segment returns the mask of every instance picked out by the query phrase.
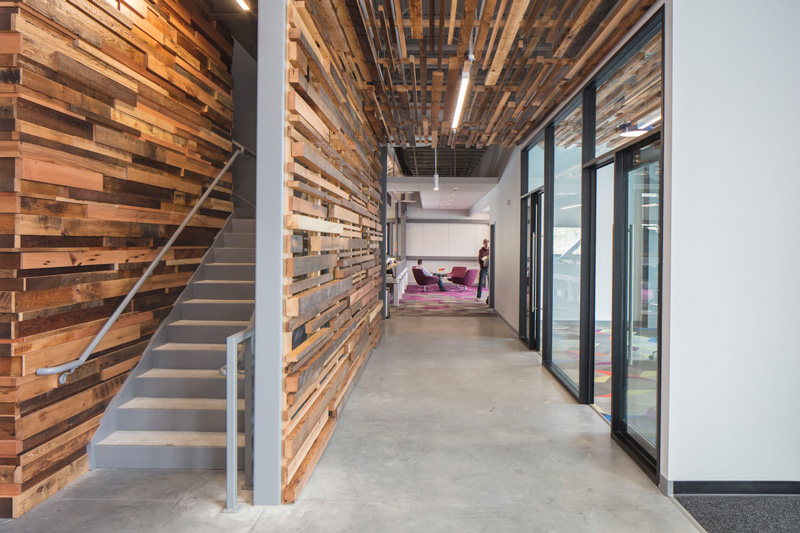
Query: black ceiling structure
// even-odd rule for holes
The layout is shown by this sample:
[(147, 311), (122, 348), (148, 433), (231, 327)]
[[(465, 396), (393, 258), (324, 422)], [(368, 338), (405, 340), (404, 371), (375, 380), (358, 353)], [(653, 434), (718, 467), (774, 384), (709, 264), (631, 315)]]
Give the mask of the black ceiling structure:
[[(438, 174), (442, 177), (473, 177), (487, 148), (443, 148), (438, 148)], [(412, 147), (406, 148), (396, 147), (395, 149), (400, 168), (404, 176), (433, 176), (436, 167), (435, 162), (437, 158), (434, 153), (434, 149), (429, 147)]]

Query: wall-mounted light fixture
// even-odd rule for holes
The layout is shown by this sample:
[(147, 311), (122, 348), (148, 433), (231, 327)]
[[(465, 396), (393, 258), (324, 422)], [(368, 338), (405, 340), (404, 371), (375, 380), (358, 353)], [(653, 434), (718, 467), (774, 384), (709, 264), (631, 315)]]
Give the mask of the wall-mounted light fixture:
[(467, 89), (469, 83), (471, 66), (474, 60), (474, 55), (470, 53), (462, 69), (460, 85), (452, 125), (452, 129), (456, 130), (459, 125)]
[(236, 0), (237, 4), (241, 7), (241, 9), (245, 11), (249, 11), (251, 9), (250, 8), (244, 0)]

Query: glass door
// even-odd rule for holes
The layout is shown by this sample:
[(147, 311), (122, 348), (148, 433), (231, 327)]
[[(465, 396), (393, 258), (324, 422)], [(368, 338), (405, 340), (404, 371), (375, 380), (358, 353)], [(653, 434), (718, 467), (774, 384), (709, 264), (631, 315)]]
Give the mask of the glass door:
[(531, 267), (532, 263), (531, 250), (531, 196), (529, 195), (522, 199), (522, 209), (521, 213), (522, 219), (521, 236), (521, 252), (522, 258), (520, 266), (520, 298), (519, 337), (524, 343), (530, 347), (530, 330), (529, 332), (530, 319), (531, 289)]
[(530, 349), (541, 351), (542, 293), (541, 289), (542, 275), (542, 253), (543, 223), (542, 208), (543, 204), (541, 189), (531, 194), (523, 199), (524, 219), (525, 217), (524, 232), (522, 236), (524, 249), (524, 275), (522, 280), (524, 284), (524, 299), (520, 325), (520, 338), (527, 344)]
[(529, 252), (530, 262), (528, 277), (528, 289), (529, 295), (526, 312), (529, 323), (529, 348), (539, 351), (541, 350), (541, 319), (542, 309), (541, 294), (542, 266), (542, 239), (543, 235), (542, 226), (543, 219), (542, 212), (542, 191), (532, 193), (530, 200), (530, 248)]
[(613, 367), (614, 393), (612, 411), (612, 432), (635, 447), (645, 461), (655, 468), (658, 445), (660, 320), (661, 180), (661, 140), (657, 139), (621, 153), (617, 157), (620, 189), (616, 196), (615, 223), (616, 236), (615, 249), (620, 266), (615, 269), (615, 310)]

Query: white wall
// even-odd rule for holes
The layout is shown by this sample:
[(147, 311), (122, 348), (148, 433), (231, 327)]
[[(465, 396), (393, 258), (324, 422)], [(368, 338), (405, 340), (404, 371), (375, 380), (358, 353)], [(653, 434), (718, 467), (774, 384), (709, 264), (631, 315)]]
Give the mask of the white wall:
[[(480, 213), (471, 217), (467, 211), (422, 209), (411, 205), (408, 209), (408, 218), (412, 220), (452, 220), (454, 223), (440, 222), (407, 222), (407, 257), (415, 266), (417, 258), (436, 257), (440, 259), (424, 259), (424, 265), (431, 273), (442, 268), (449, 273), (455, 265), (474, 269), (478, 269), (477, 253), (484, 239), (488, 239), (490, 234), (488, 213)], [(466, 220), (479, 222), (474, 224), (465, 224), (454, 221)], [(474, 258), (469, 261), (462, 258)], [(415, 283), (412, 277), (411, 283)]]
[(757, 10), (749, 0), (730, 0), (724, 3), (675, 0), (673, 6), (672, 109), (672, 163), (670, 339), (668, 427), (669, 479), (676, 481), (699, 480), (800, 480), (800, 415), (796, 412), (800, 355), (797, 342), (800, 319), (800, 248), (797, 244), (800, 225), (800, 178), (797, 165), (797, 126), (800, 122), (800, 71), (798, 67), (800, 4), (793, 0), (758, 2)]
[(519, 324), (519, 312), (520, 220), (520, 212), (521, 168), (520, 164), (521, 148), (515, 147), (497, 185), (478, 206), (484, 203), (488, 203), (491, 223), (496, 223), (495, 242), (491, 244), (495, 249), (495, 292), (494, 301), (496, 312), (517, 331)]

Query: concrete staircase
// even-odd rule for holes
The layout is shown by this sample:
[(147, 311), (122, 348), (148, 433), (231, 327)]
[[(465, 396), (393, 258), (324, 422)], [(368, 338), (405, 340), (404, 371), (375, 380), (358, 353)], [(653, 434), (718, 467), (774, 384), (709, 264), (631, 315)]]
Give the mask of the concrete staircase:
[[(231, 219), (221, 232), (171, 312), (159, 328), (137, 367), (107, 411), (90, 447), (94, 467), (202, 469), (225, 469), (226, 392), (225, 379), (218, 370), (225, 363), (226, 337), (246, 328), (254, 309), (255, 277), (255, 232), (253, 220)], [(239, 431), (244, 429), (244, 383), (239, 379)], [(243, 465), (244, 433), (239, 433), (239, 464)]]

